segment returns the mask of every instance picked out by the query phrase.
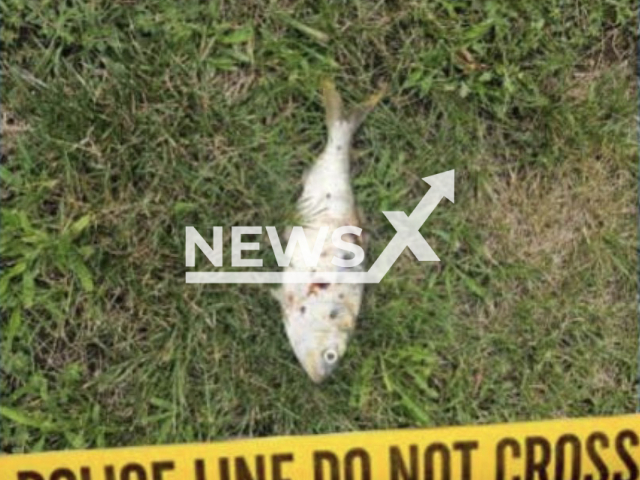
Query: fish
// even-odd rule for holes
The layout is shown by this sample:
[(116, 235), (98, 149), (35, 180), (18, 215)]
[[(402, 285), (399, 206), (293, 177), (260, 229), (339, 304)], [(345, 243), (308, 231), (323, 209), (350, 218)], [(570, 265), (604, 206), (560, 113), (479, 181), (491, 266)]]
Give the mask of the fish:
[[(307, 265), (298, 244), (293, 252), (289, 265), (284, 268), (283, 277), (295, 272), (307, 272), (310, 280), (306, 283), (293, 283), (285, 282), (272, 292), (281, 305), (284, 326), (289, 342), (298, 361), (310, 379), (317, 384), (321, 383), (332, 374), (344, 356), (350, 339), (354, 332), (362, 301), (364, 285), (353, 283), (339, 283), (341, 272), (354, 271), (362, 272), (364, 263), (351, 267), (337, 266), (332, 262), (333, 256), (345, 260), (353, 260), (356, 253), (337, 248), (332, 241), (332, 234), (337, 228), (347, 226), (356, 227), (361, 231), (362, 215), (355, 202), (350, 175), (350, 155), (353, 137), (367, 116), (385, 95), (387, 88), (385, 84), (364, 102), (345, 112), (342, 99), (332, 79), (325, 79), (322, 83), (327, 138), (324, 148), (312, 166), (303, 175), (303, 191), (297, 202), (297, 211), (308, 245), (313, 248), (323, 228), (328, 231), (322, 244), (315, 266)], [(341, 241), (358, 245), (365, 253), (367, 244), (363, 235), (352, 233), (342, 236)], [(326, 272), (333, 273), (332, 278), (326, 278)]]

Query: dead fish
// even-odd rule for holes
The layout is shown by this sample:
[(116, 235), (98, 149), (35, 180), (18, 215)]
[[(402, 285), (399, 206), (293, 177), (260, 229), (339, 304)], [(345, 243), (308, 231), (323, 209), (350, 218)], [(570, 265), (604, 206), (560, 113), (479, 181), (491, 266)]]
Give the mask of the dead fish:
[[(322, 227), (327, 227), (329, 232), (326, 236), (315, 267), (306, 266), (299, 244), (295, 249), (289, 266), (285, 268), (284, 276), (291, 272), (310, 272), (311, 277), (309, 283), (285, 283), (273, 293), (281, 304), (285, 330), (296, 357), (312, 381), (320, 383), (332, 373), (345, 353), (348, 342), (354, 330), (360, 309), (364, 286), (360, 284), (334, 283), (323, 277), (322, 272), (362, 271), (364, 263), (347, 269), (332, 264), (333, 256), (349, 259), (350, 253), (336, 247), (332, 242), (332, 233), (339, 227), (348, 226), (361, 227), (350, 182), (349, 155), (353, 136), (368, 114), (384, 95), (385, 87), (348, 113), (343, 112), (343, 102), (332, 81), (326, 80), (323, 84), (323, 95), (328, 133), (328, 139), (324, 149), (312, 167), (304, 176), (304, 190), (298, 202), (298, 211), (309, 247), (313, 248)], [(364, 249), (361, 235), (345, 235), (342, 240), (351, 243), (357, 243)]]

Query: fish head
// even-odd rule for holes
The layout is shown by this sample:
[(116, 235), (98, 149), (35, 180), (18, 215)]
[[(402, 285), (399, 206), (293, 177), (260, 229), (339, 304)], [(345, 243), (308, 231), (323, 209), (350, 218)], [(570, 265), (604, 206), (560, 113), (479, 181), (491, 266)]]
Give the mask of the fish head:
[(297, 359), (312, 381), (319, 384), (332, 374), (344, 355), (353, 330), (354, 319), (348, 310), (343, 304), (332, 302), (308, 300), (294, 311), (285, 322), (288, 337)]

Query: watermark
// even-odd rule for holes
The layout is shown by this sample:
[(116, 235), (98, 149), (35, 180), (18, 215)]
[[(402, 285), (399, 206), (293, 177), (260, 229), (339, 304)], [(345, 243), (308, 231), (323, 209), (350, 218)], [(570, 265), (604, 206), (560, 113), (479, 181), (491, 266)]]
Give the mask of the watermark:
[[(342, 236), (348, 234), (359, 236), (362, 230), (354, 226), (343, 226), (331, 233), (331, 241), (335, 247), (353, 254), (351, 258), (332, 257), (331, 263), (339, 268), (334, 271), (317, 272), (303, 271), (280, 271), (260, 272), (254, 271), (232, 272), (186, 272), (186, 283), (309, 283), (320, 276), (327, 283), (379, 283), (407, 246), (420, 262), (436, 262), (440, 260), (419, 230), (443, 197), (454, 203), (454, 169), (422, 179), (431, 187), (409, 216), (400, 211), (382, 212), (396, 230), (396, 234), (373, 264), (368, 271), (346, 271), (342, 269), (357, 267), (364, 259), (364, 251), (358, 244), (343, 241)], [(316, 266), (328, 235), (328, 227), (322, 227), (319, 231), (312, 250), (309, 246), (302, 227), (293, 227), (284, 251), (275, 227), (265, 227), (279, 267), (288, 267), (298, 245), (307, 268)], [(194, 227), (186, 227), (186, 243), (185, 258), (187, 267), (195, 267), (195, 257), (196, 245), (214, 267), (223, 267), (222, 242), (223, 227), (213, 227), (213, 246), (209, 244)], [(259, 242), (242, 242), (242, 234), (263, 234), (262, 226), (242, 226), (232, 228), (232, 267), (262, 267), (262, 259), (242, 259), (242, 251), (259, 250)]]

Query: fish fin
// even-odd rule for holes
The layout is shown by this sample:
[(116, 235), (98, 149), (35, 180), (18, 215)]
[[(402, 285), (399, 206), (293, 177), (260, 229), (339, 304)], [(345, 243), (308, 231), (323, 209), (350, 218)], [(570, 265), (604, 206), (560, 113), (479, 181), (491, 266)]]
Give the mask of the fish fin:
[(352, 109), (347, 118), (351, 131), (354, 132), (358, 129), (368, 115), (386, 94), (388, 86), (384, 84), (378, 91), (369, 97), (363, 102)]
[(343, 122), (347, 124), (350, 132), (353, 133), (358, 129), (368, 115), (386, 94), (388, 88), (386, 84), (382, 86), (379, 90), (363, 102), (356, 106), (346, 115), (343, 111), (343, 101), (332, 80), (325, 78), (322, 82), (323, 96), (327, 128), (328, 127), (330, 131), (337, 124)]
[(362, 226), (366, 224), (365, 219), (364, 212), (361, 207), (357, 206), (355, 210), (355, 215), (356, 223), (361, 229), (361, 248), (366, 251), (367, 249), (369, 237), (369, 231)]
[(331, 129), (334, 125), (343, 119), (342, 117), (343, 103), (340, 95), (336, 88), (335, 84), (331, 79), (325, 78), (322, 82), (323, 98), (325, 110), (325, 119), (327, 128)]
[(277, 287), (270, 290), (271, 296), (275, 299), (282, 305), (284, 305), (284, 293), (282, 288), (281, 287)]
[(301, 182), (303, 185), (307, 183), (306, 182), (310, 174), (310, 169), (306, 169), (303, 171), (302, 178), (302, 182)]

